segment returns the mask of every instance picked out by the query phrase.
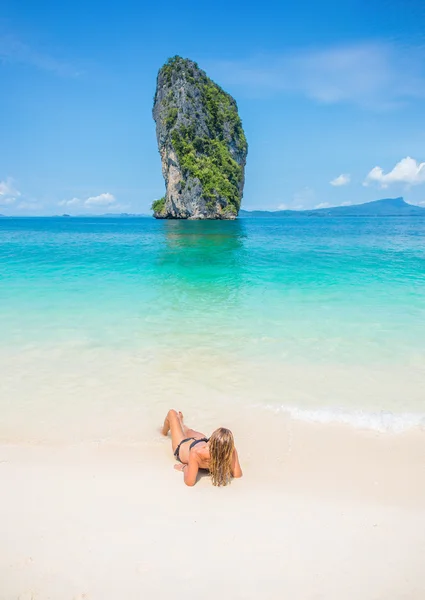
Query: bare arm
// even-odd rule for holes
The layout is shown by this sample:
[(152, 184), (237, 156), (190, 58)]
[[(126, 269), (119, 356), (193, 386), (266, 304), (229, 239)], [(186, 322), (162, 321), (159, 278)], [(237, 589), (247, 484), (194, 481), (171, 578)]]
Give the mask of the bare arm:
[(184, 481), (187, 486), (193, 486), (195, 485), (199, 468), (199, 463), (197, 454), (194, 452), (189, 452), (189, 464), (182, 464), (175, 465), (175, 469), (183, 471), (184, 475)]
[(238, 454), (236, 448), (235, 448), (233, 453), (232, 462), (232, 474), (234, 478), (238, 478), (242, 477), (242, 470), (239, 461)]
[(199, 468), (199, 458), (196, 452), (189, 452), (189, 461), (188, 465), (184, 469), (184, 481), (186, 485), (191, 486), (195, 485)]

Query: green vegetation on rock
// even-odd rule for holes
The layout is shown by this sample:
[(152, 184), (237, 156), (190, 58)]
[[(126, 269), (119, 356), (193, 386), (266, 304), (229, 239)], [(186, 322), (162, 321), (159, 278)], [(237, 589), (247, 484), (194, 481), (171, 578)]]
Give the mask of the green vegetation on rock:
[[(174, 151), (178, 161), (177, 167), (181, 172), (180, 186), (170, 191), (167, 176), (167, 198), (171, 192), (174, 199), (173, 210), (177, 210), (175, 203), (198, 202), (197, 206), (202, 206), (202, 199), (211, 219), (211, 213), (215, 213), (215, 219), (220, 215), (236, 216), (239, 210), (243, 189), (247, 144), (235, 100), (213, 81), (192, 61), (176, 56), (167, 61), (159, 72), (157, 90), (155, 95), (154, 116), (157, 123), (158, 144), (167, 157), (173, 155), (168, 153)], [(167, 212), (172, 209), (166, 199), (161, 199), (152, 206), (156, 213)], [(176, 194), (181, 194), (183, 199), (177, 199)]]
[(181, 126), (179, 129), (175, 129), (172, 134), (172, 142), (184, 174), (188, 174), (199, 180), (203, 188), (203, 195), (209, 209), (214, 207), (213, 201), (217, 196), (227, 199), (229, 211), (236, 214), (239, 208), (239, 194), (238, 183), (243, 175), (242, 168), (232, 157), (224, 141), (202, 137), (194, 137), (190, 127)]
[(161, 198), (156, 200), (152, 203), (151, 208), (155, 213), (160, 214), (164, 212), (166, 200), (165, 196)]
[(167, 128), (167, 129), (171, 129), (175, 124), (177, 120), (178, 114), (178, 109), (175, 107), (171, 107), (168, 111), (167, 115), (165, 119), (165, 124)]
[(209, 79), (202, 84), (201, 90), (204, 106), (207, 117), (207, 124), (209, 128), (219, 139), (223, 139), (224, 130), (226, 125), (229, 129), (228, 133), (232, 138), (237, 136), (237, 148), (242, 152), (247, 152), (247, 142), (243, 130), (241, 121), (237, 111), (237, 105), (231, 96), (225, 92), (216, 84)]

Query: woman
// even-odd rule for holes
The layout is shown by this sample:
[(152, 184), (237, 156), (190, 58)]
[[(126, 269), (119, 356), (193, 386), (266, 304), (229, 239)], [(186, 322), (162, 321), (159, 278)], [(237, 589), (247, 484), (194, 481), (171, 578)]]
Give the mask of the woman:
[(213, 485), (220, 486), (227, 485), (233, 477), (238, 478), (242, 476), (242, 471), (240, 466), (232, 432), (228, 429), (222, 428), (216, 429), (208, 440), (203, 434), (187, 427), (183, 422), (183, 413), (171, 409), (166, 416), (162, 430), (162, 434), (166, 436), (170, 430), (173, 451), (176, 459), (180, 464), (174, 465), (176, 469), (184, 472), (184, 481), (186, 485), (191, 486), (195, 485), (199, 469), (209, 469)]

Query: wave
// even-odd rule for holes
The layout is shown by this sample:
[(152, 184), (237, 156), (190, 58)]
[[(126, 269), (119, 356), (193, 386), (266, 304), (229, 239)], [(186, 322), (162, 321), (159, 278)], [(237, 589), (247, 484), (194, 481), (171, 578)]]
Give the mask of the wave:
[(364, 429), (376, 431), (384, 433), (402, 433), (412, 429), (425, 429), (425, 413), (395, 413), (388, 411), (371, 412), (360, 410), (350, 410), (339, 408), (323, 408), (311, 409), (295, 407), (282, 406), (277, 409), (268, 405), (268, 408), (280, 412), (285, 412), (292, 418), (298, 420), (315, 423), (328, 424), (334, 423), (347, 425), (359, 429)]

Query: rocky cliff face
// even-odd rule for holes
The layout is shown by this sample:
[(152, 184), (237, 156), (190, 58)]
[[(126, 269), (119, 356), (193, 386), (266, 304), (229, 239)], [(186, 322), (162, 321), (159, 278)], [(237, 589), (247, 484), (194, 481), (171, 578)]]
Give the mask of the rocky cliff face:
[(210, 219), (235, 219), (239, 211), (244, 185), (244, 171), (247, 153), (247, 144), (235, 100), (210, 79), (193, 61), (174, 56), (159, 70), (153, 110), (158, 144), (166, 187), (166, 196), (152, 204), (155, 218)]

